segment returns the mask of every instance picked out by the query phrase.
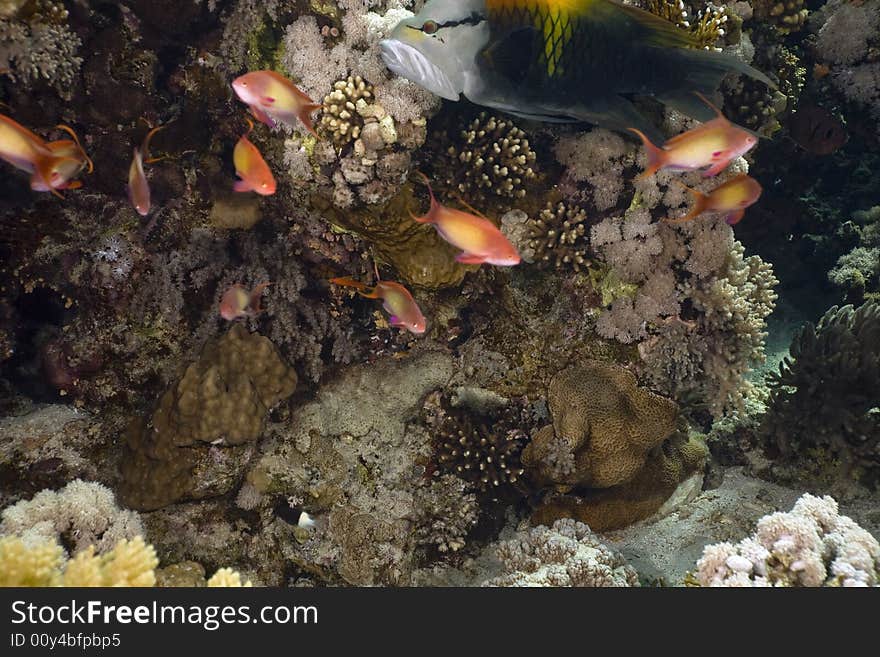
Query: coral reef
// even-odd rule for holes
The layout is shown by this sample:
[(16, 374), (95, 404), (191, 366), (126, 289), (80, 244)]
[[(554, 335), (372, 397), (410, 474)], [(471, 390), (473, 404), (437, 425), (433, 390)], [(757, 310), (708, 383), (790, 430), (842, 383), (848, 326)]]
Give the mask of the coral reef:
[(36, 494), (32, 499), (20, 502), (3, 510), (0, 516), (0, 535), (18, 535), (25, 543), (56, 542), (68, 547), (72, 554), (81, 554), (87, 547), (100, 554), (110, 551), (120, 540), (133, 538), (144, 532), (138, 514), (132, 511), (120, 509), (116, 504), (113, 492), (103, 484), (74, 480), (59, 491), (44, 490)]
[(861, 477), (874, 486), (880, 479), (880, 459), (877, 454), (880, 443), (880, 354), (880, 303), (869, 302), (856, 309), (851, 306), (833, 307), (814, 325), (809, 323), (793, 338), (790, 354), (779, 366), (779, 371), (768, 376), (771, 395), (761, 432), (779, 449), (785, 458), (794, 459), (811, 447), (818, 446), (829, 450), (847, 466), (850, 476)]
[(528, 440), (529, 426), (525, 423), (526, 413), (517, 403), (503, 403), (496, 407), (482, 410), (470, 408), (460, 404), (456, 409), (447, 396), (429, 401), (426, 405), (426, 424), (432, 433), (435, 446), (435, 476), (450, 473), (470, 483), (483, 492), (514, 484), (521, 478), (523, 471), (520, 456)]
[[(523, 452), (523, 461), (538, 483), (554, 485), (564, 491), (576, 486), (606, 488), (629, 481), (645, 464), (648, 453), (670, 436), (675, 429), (678, 410), (673, 402), (638, 386), (635, 376), (626, 369), (596, 362), (589, 362), (560, 372), (550, 384), (547, 398), (554, 423), (540, 430)], [(560, 441), (574, 457), (574, 468), (568, 473), (561, 472), (559, 465)]]
[(582, 209), (560, 202), (555, 204), (548, 202), (547, 207), (541, 211), (537, 219), (527, 222), (528, 235), (527, 248), (530, 254), (530, 260), (541, 265), (554, 265), (557, 269), (570, 268), (577, 272), (586, 267), (589, 259), (589, 235), (586, 212)]
[(420, 511), (415, 523), (414, 539), (417, 545), (435, 546), (440, 553), (457, 551), (465, 546), (465, 538), (477, 521), (479, 511), (475, 493), (469, 492), (470, 486), (466, 481), (454, 475), (447, 474), (436, 478), (416, 493), (415, 504)]
[(773, 24), (780, 33), (787, 34), (801, 30), (806, 22), (809, 11), (803, 0), (756, 0), (753, 4), (755, 18)]
[[(127, 449), (121, 467), (124, 483), (121, 492), (126, 503), (136, 508), (149, 510), (159, 508), (188, 495), (201, 497), (220, 494), (235, 480), (237, 460), (234, 446), (254, 441), (262, 432), (266, 414), (273, 406), (293, 393), (297, 380), (296, 373), (284, 363), (273, 344), (266, 337), (248, 333), (241, 324), (234, 324), (223, 337), (206, 345), (199, 359), (187, 367), (180, 380), (163, 394), (149, 422), (134, 420), (127, 436)], [(227, 457), (217, 450), (212, 456), (206, 444), (219, 451), (219, 444), (233, 446), (233, 452)]]
[(465, 127), (456, 132), (451, 129), (442, 130), (432, 136), (434, 147), (439, 157), (433, 164), (434, 174), (442, 188), (459, 194), (470, 203), (477, 203), (488, 198), (498, 197), (521, 200), (526, 195), (529, 183), (537, 177), (536, 156), (525, 133), (510, 120), (504, 119), (482, 112)]
[(497, 545), (496, 552), (504, 567), (504, 573), (484, 582), (482, 586), (547, 587), (622, 587), (639, 586), (637, 574), (625, 561), (621, 555), (601, 542), (586, 524), (563, 518), (549, 526), (539, 525)]
[[(71, 559), (64, 561), (61, 547), (50, 541), (31, 544), (15, 536), (0, 537), (0, 587), (16, 586), (47, 587), (151, 587), (157, 584), (156, 568), (159, 562), (154, 547), (146, 544), (140, 535), (130, 540), (122, 539), (102, 555), (96, 555), (94, 546), (88, 546)], [(242, 583), (240, 574), (228, 568), (224, 568), (217, 571), (207, 582), (208, 587), (232, 587), (251, 586), (250, 582)]]
[(880, 585), (880, 543), (851, 519), (839, 514), (837, 502), (829, 496), (820, 498), (805, 493), (796, 503), (791, 512), (770, 514), (760, 519), (753, 535), (734, 545), (728, 542), (707, 546), (701, 559), (697, 562), (696, 581), (703, 586), (750, 587), (770, 586), (811, 587), (826, 586), (863, 587)]

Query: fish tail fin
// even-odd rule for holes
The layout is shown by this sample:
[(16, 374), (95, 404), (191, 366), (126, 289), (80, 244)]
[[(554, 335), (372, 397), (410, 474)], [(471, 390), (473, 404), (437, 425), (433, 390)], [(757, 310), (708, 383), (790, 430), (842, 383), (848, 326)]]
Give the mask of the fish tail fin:
[(378, 298), (378, 294), (376, 294), (375, 289), (370, 287), (363, 283), (349, 277), (338, 277), (330, 279), (330, 283), (346, 287), (354, 288), (360, 295), (369, 298)]
[(303, 106), (298, 115), (299, 120), (300, 120), (309, 133), (319, 139), (320, 138), (314, 127), (311, 117), (311, 113), (323, 107), (323, 104), (309, 102)]
[(233, 190), (236, 192), (248, 192), (253, 191), (252, 186), (242, 179), (234, 181)]
[(152, 138), (156, 133), (164, 128), (164, 126), (157, 126), (149, 130), (144, 139), (141, 146), (141, 152), (144, 159), (147, 163), (158, 161), (164, 158), (151, 159), (149, 155), (149, 145)]
[(77, 147), (87, 164), (88, 169), (88, 173), (92, 173), (94, 170), (93, 162), (86, 153), (80, 142), (79, 138), (74, 130), (65, 124), (59, 124), (55, 127), (66, 132), (72, 137)]
[(637, 179), (642, 179), (648, 177), (653, 174), (661, 168), (665, 161), (665, 151), (651, 142), (649, 138), (642, 132), (635, 128), (629, 128), (629, 130), (638, 136), (641, 140), (646, 151), (647, 159), (647, 164), (645, 170)]
[(679, 218), (666, 218), (664, 221), (668, 223), (681, 223), (693, 220), (701, 214), (707, 209), (708, 197), (703, 193), (687, 186), (678, 180), (673, 181), (690, 193), (694, 200), (694, 204), (691, 210), (685, 215)]
[(427, 214), (421, 217), (417, 217), (410, 210), (409, 212), (412, 219), (419, 223), (433, 223), (433, 215), (436, 209), (441, 206), (434, 195), (428, 176), (421, 171), (415, 172), (421, 177), (428, 190), (430, 198), (430, 208)]
[(251, 292), (249, 300), (249, 303), (252, 309), (253, 315), (258, 315), (264, 311), (261, 305), (262, 294), (265, 289), (273, 283), (269, 282), (263, 282), (256, 285)]

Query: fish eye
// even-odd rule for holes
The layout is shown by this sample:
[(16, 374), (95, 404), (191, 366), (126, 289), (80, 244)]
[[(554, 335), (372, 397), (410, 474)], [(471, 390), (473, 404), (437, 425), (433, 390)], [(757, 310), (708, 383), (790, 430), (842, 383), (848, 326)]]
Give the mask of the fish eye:
[(430, 35), (435, 34), (439, 30), (439, 26), (437, 22), (432, 20), (427, 20), (422, 26), (421, 30), (426, 34)]
[(261, 186), (262, 188), (266, 188), (268, 187), (267, 183), (262, 183)]

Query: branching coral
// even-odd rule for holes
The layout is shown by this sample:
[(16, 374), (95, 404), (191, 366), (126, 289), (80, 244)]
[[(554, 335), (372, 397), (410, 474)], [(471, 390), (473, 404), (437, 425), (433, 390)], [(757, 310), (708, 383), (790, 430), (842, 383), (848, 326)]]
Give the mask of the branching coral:
[(34, 11), (26, 11), (29, 6), (9, 17), (0, 17), (0, 69), (7, 69), (14, 79), (20, 79), (27, 85), (41, 78), (49, 82), (62, 97), (69, 100), (72, 95), (72, 86), (84, 60), (76, 54), (83, 43), (67, 24), (67, 12), (61, 4), (52, 2), (29, 3)]
[[(62, 548), (54, 542), (46, 541), (30, 544), (16, 536), (0, 537), (0, 587), (17, 586), (44, 587), (153, 587), (156, 583), (156, 569), (158, 561), (154, 547), (146, 544), (140, 535), (130, 540), (123, 539), (102, 555), (96, 555), (94, 546), (90, 545), (70, 560), (65, 561)], [(221, 568), (207, 582), (208, 587), (231, 587), (252, 586), (249, 581), (242, 585), (240, 574), (228, 568)]]
[(425, 487), (416, 492), (415, 506), (418, 510), (418, 516), (414, 523), (414, 539), (420, 545), (435, 546), (441, 553), (458, 551), (465, 546), (465, 539), (468, 533), (476, 523), (478, 515), (478, 506), (476, 496), (464, 480), (454, 475), (447, 474), (433, 480)]
[(570, 268), (577, 272), (586, 267), (589, 256), (589, 235), (586, 212), (582, 209), (562, 202), (555, 204), (548, 202), (547, 207), (541, 211), (538, 218), (527, 223), (528, 235), (527, 247), (532, 255), (532, 260), (542, 265), (552, 265), (559, 269)]
[(426, 409), (426, 423), (431, 429), (435, 446), (436, 475), (450, 473), (474, 485), (483, 492), (516, 483), (524, 473), (519, 457), (529, 437), (523, 429), (524, 411), (515, 403), (503, 407), (480, 412), (473, 409), (456, 408), (451, 405), (448, 398), (443, 397), (429, 403)]
[(650, 12), (673, 23), (679, 27), (688, 30), (696, 39), (699, 47), (708, 49), (714, 47), (725, 34), (725, 25), (729, 19), (725, 7), (708, 3), (703, 7), (697, 10), (692, 17), (689, 13), (689, 9), (682, 0), (646, 0), (644, 6)]
[(791, 512), (766, 515), (758, 521), (755, 533), (737, 544), (723, 543), (707, 546), (697, 564), (696, 580), (701, 586), (724, 587), (756, 587), (775, 586), (798, 587), (863, 587), (880, 585), (880, 543), (868, 532), (848, 517), (839, 514), (836, 500), (827, 496), (820, 498), (805, 493), (796, 503)]
[(880, 411), (880, 303), (868, 302), (856, 310), (852, 306), (832, 307), (815, 326), (808, 324), (792, 339), (791, 354), (780, 365), (779, 373), (770, 375), (771, 398), (762, 431), (789, 458), (809, 447), (818, 445), (829, 449), (851, 467), (865, 470), (869, 480), (876, 482), (880, 472)]
[(122, 539), (132, 538), (144, 532), (138, 513), (118, 508), (112, 491), (99, 483), (76, 480), (57, 491), (45, 490), (38, 493), (30, 500), (20, 502), (3, 510), (0, 534), (12, 534), (20, 536), (26, 543), (53, 542), (57, 541), (66, 546), (75, 554), (90, 546), (99, 553), (107, 552)]
[(626, 563), (622, 555), (602, 543), (586, 524), (567, 519), (557, 520), (551, 527), (542, 525), (521, 532), (516, 538), (499, 543), (496, 549), (497, 555), (503, 564), (504, 574), (483, 582), (483, 586), (548, 587), (627, 587), (639, 585), (636, 571)]
[(470, 202), (494, 197), (511, 198), (522, 198), (526, 196), (528, 183), (536, 178), (536, 156), (525, 133), (508, 119), (502, 119), (482, 112), (463, 129), (448, 128), (440, 131), (433, 136), (440, 159), (434, 163), (435, 176), (441, 186), (458, 193)]
[(810, 10), (805, 5), (804, 0), (756, 0), (753, 4), (754, 14), (756, 18), (773, 24), (780, 33), (787, 34), (798, 31), (803, 28)]

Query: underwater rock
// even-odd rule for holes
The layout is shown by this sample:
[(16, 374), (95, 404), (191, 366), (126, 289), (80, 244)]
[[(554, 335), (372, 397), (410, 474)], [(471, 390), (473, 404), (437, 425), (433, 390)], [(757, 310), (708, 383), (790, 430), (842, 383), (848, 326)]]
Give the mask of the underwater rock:
[(247, 475), (247, 480), (263, 497), (288, 499), (317, 519), (318, 525), (313, 535), (301, 545), (296, 540), (286, 547), (285, 558), (331, 582), (340, 580), (353, 584), (407, 584), (415, 561), (411, 523), (420, 513), (413, 500), (424, 479), (424, 464), (429, 452), (429, 435), (415, 423), (411, 424), (425, 395), (447, 384), (453, 372), (452, 357), (437, 351), (424, 351), (399, 360), (385, 359), (372, 364), (349, 367), (339, 378), (319, 388), (315, 400), (299, 408), (289, 424), (272, 428), (273, 437)]
[[(207, 497), (226, 493), (234, 484), (248, 458), (248, 450), (224, 450), (216, 445), (238, 446), (256, 440), (262, 432), (267, 411), (294, 392), (297, 380), (296, 373), (284, 363), (271, 341), (257, 334), (249, 334), (241, 324), (234, 324), (224, 336), (206, 345), (197, 361), (188, 366), (181, 379), (163, 394), (149, 422), (135, 420), (128, 431), (127, 446), (121, 465), (123, 480), (120, 491), (125, 504), (144, 510), (157, 509), (185, 497)], [(211, 447), (195, 447), (200, 443), (210, 443)]]

